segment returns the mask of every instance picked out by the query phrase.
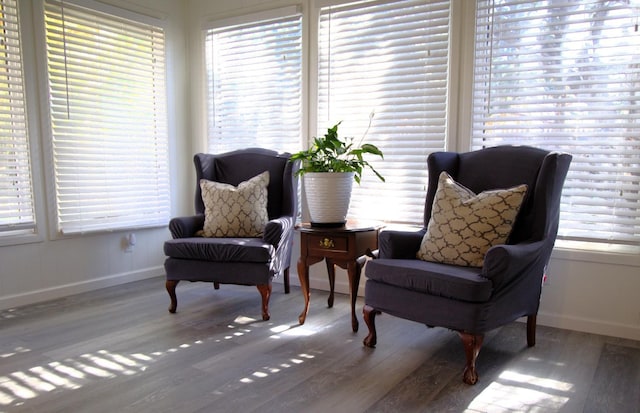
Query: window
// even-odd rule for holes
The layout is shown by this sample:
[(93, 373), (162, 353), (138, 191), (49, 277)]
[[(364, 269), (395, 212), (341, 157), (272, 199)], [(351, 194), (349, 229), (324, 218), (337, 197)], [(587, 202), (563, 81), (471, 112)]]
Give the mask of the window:
[(28, 142), (24, 91), (17, 4), (15, 0), (0, 0), (0, 237), (35, 232), (35, 220), (30, 163), (29, 140)]
[(341, 137), (355, 137), (357, 143), (363, 135), (366, 142), (377, 145), (385, 155), (384, 160), (372, 158), (367, 160), (387, 179), (383, 184), (369, 171), (364, 174), (360, 185), (354, 185), (349, 215), (364, 219), (392, 220), (401, 223), (422, 224), (427, 180), (426, 159), (429, 153), (445, 148), (447, 113), (449, 46), (449, 1), (404, 0), (393, 1), (361, 2), (339, 6), (324, 7), (320, 11), (318, 72), (318, 135), (323, 135), (327, 128), (340, 121), (339, 133)]
[(50, 104), (51, 148), (55, 186), (57, 230), (65, 234), (83, 232), (166, 225), (170, 216), (166, 106), (164, 32), (152, 19), (130, 13), (123, 17), (111, 13), (118, 9), (109, 8), (108, 12), (81, 7), (69, 1), (59, 2), (45, 1), (46, 48)]
[(574, 157), (564, 188), (559, 236), (564, 239), (640, 245), (640, 53), (640, 33), (638, 29), (638, 11), (624, 1), (585, 0), (568, 2), (525, 2), (515, 0), (478, 1), (473, 126), (473, 148), (503, 144), (523, 144), (570, 152)]
[(302, 21), (300, 13), (295, 7), (272, 11), (269, 15), (247, 16), (240, 21), (214, 21), (214, 27), (205, 31), (205, 45), (207, 88), (207, 125), (208, 147), (210, 152), (217, 153), (248, 147), (262, 147), (279, 151), (297, 152), (300, 148), (302, 124)]

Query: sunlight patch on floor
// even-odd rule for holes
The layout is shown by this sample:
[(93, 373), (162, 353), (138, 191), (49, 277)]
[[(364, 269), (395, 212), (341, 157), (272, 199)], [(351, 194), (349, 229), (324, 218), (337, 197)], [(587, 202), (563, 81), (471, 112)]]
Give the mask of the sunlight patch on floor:
[[(75, 390), (99, 379), (108, 379), (123, 376), (130, 376), (147, 370), (148, 366), (162, 357), (188, 349), (195, 345), (204, 344), (203, 340), (199, 339), (191, 343), (185, 343), (167, 349), (163, 351), (154, 351), (147, 354), (143, 353), (124, 354), (101, 349), (97, 351), (83, 354), (78, 356), (33, 367), (23, 371), (16, 371), (0, 377), (0, 411), (7, 406), (22, 406), (27, 401), (35, 398), (42, 394), (60, 390)], [(17, 347), (11, 351), (3, 354), (1, 358), (8, 358), (31, 350), (21, 347)], [(251, 331), (243, 328), (233, 333), (230, 338), (239, 337)], [(244, 317), (239, 319), (242, 324), (250, 323), (253, 319)]]
[(252, 323), (258, 321), (254, 318), (252, 318), (244, 316), (238, 316), (234, 321), (234, 323), (241, 325), (251, 324)]
[[(185, 343), (163, 350), (146, 353), (139, 352), (128, 354), (119, 353), (103, 349), (33, 367), (23, 371), (16, 371), (0, 377), (0, 412), (6, 407), (23, 406), (29, 400), (34, 399), (43, 394), (61, 390), (77, 390), (95, 381), (133, 375), (146, 371), (151, 364), (163, 357), (181, 352), (209, 340), (214, 343), (229, 340), (238, 339), (252, 332), (251, 326), (255, 329), (269, 327), (253, 318), (239, 315), (232, 323), (227, 325), (229, 332), (223, 335), (218, 334), (214, 336)], [(262, 379), (303, 362), (305, 358), (313, 358), (313, 356), (302, 354), (278, 365), (265, 367), (253, 373), (247, 380)], [(271, 331), (293, 336), (306, 336), (316, 333), (312, 330), (293, 328), (298, 326), (275, 326), (271, 325)], [(12, 357), (32, 350), (20, 346), (16, 347), (0, 355), (0, 359)]]
[(283, 325), (277, 326), (270, 330), (276, 334), (273, 335), (269, 338), (278, 339), (284, 336), (289, 337), (305, 337), (313, 335), (317, 333), (318, 331), (312, 328), (300, 325), (296, 325), (290, 326)]
[(315, 359), (315, 355), (304, 353), (300, 353), (295, 357), (291, 358), (286, 362), (274, 367), (275, 366), (265, 366), (251, 374), (253, 377), (245, 377), (238, 380), (242, 383), (247, 384), (254, 383), (256, 379), (263, 379), (278, 373), (285, 369), (286, 369), (303, 364), (307, 360)]
[(8, 358), (21, 353), (25, 353), (30, 351), (32, 350), (19, 346), (18, 346), (10, 352), (6, 353), (0, 354), (0, 358)]
[(571, 383), (510, 371), (504, 371), (497, 380), (488, 385), (469, 405), (465, 412), (469, 413), (484, 412), (536, 412), (557, 411), (569, 401), (573, 387)]

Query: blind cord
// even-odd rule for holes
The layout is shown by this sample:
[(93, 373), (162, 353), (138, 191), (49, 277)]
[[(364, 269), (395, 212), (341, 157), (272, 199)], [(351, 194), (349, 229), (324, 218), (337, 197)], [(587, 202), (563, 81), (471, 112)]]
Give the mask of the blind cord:
[(64, 0), (61, 3), (62, 32), (63, 43), (64, 57), (65, 84), (66, 101), (67, 117), (68, 121), (70, 118), (70, 112), (69, 89), (68, 64), (67, 43), (66, 38), (65, 9)]

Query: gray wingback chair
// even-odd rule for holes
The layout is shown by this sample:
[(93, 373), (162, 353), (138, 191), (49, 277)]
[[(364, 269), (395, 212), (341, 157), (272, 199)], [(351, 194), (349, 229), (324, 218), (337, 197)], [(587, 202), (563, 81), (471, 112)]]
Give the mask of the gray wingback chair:
[[(378, 258), (367, 262), (366, 269), (364, 319), (369, 329), (363, 345), (374, 348), (377, 341), (375, 316), (381, 312), (425, 324), (430, 327), (444, 327), (458, 332), (465, 348), (466, 360), (463, 381), (468, 384), (476, 384), (478, 377), (475, 364), (485, 333), (521, 317), (527, 317), (527, 345), (535, 346), (535, 329), (544, 272), (554, 245), (558, 228), (561, 191), (572, 157), (567, 154), (547, 151), (525, 146), (499, 146), (465, 153), (444, 152), (434, 153), (428, 157), (428, 187), (425, 204), (424, 229), (415, 232), (386, 231), (380, 232)], [(506, 244), (491, 247), (485, 255), (482, 267), (467, 267), (420, 260), (415, 258), (430, 219), (439, 174), (445, 170), (453, 179), (477, 194), (485, 190), (509, 188), (521, 184), (528, 184), (528, 189)]]
[[(193, 157), (196, 171), (195, 216), (172, 218), (169, 227), (173, 239), (166, 241), (164, 245), (166, 278), (166, 287), (171, 300), (169, 311), (174, 313), (177, 307), (176, 286), (180, 280), (212, 282), (217, 290), (221, 284), (255, 285), (259, 291), (262, 299), (262, 320), (269, 320), (269, 300), (272, 290), (272, 278), (283, 274), (285, 293), (289, 293), (289, 270), (295, 220), (297, 213), (297, 179), (295, 175), (298, 164), (289, 161), (290, 154), (259, 148), (249, 148), (221, 154), (198, 154)], [(229, 184), (235, 186), (265, 171), (269, 171), (267, 210), (269, 219), (261, 238), (207, 238), (197, 235), (198, 231), (203, 229), (205, 208), (199, 183), (201, 179)]]

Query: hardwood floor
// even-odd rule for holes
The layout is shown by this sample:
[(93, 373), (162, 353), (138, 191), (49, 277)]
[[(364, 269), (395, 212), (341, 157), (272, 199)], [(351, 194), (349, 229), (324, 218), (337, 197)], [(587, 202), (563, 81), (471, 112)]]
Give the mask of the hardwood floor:
[(383, 314), (377, 318), (378, 344), (374, 350), (361, 345), (367, 331), (360, 314), (360, 331), (352, 334), (348, 296), (337, 295), (333, 309), (326, 308), (327, 292), (313, 290), (309, 314), (303, 327), (296, 323), (304, 302), (300, 289), (292, 286), (291, 294), (285, 295), (281, 284), (275, 284), (271, 302), (271, 320), (263, 323), (260, 316), (260, 297), (256, 288), (224, 285), (217, 291), (205, 283), (180, 283), (178, 287), (178, 313), (170, 314), (163, 279), (156, 278), (0, 312), (0, 412), (425, 412), (640, 412), (640, 342), (539, 326), (536, 347), (526, 348), (525, 323), (513, 323), (488, 334), (478, 360), (479, 383), (471, 387), (460, 382), (465, 357), (458, 335), (445, 329), (432, 329)]

